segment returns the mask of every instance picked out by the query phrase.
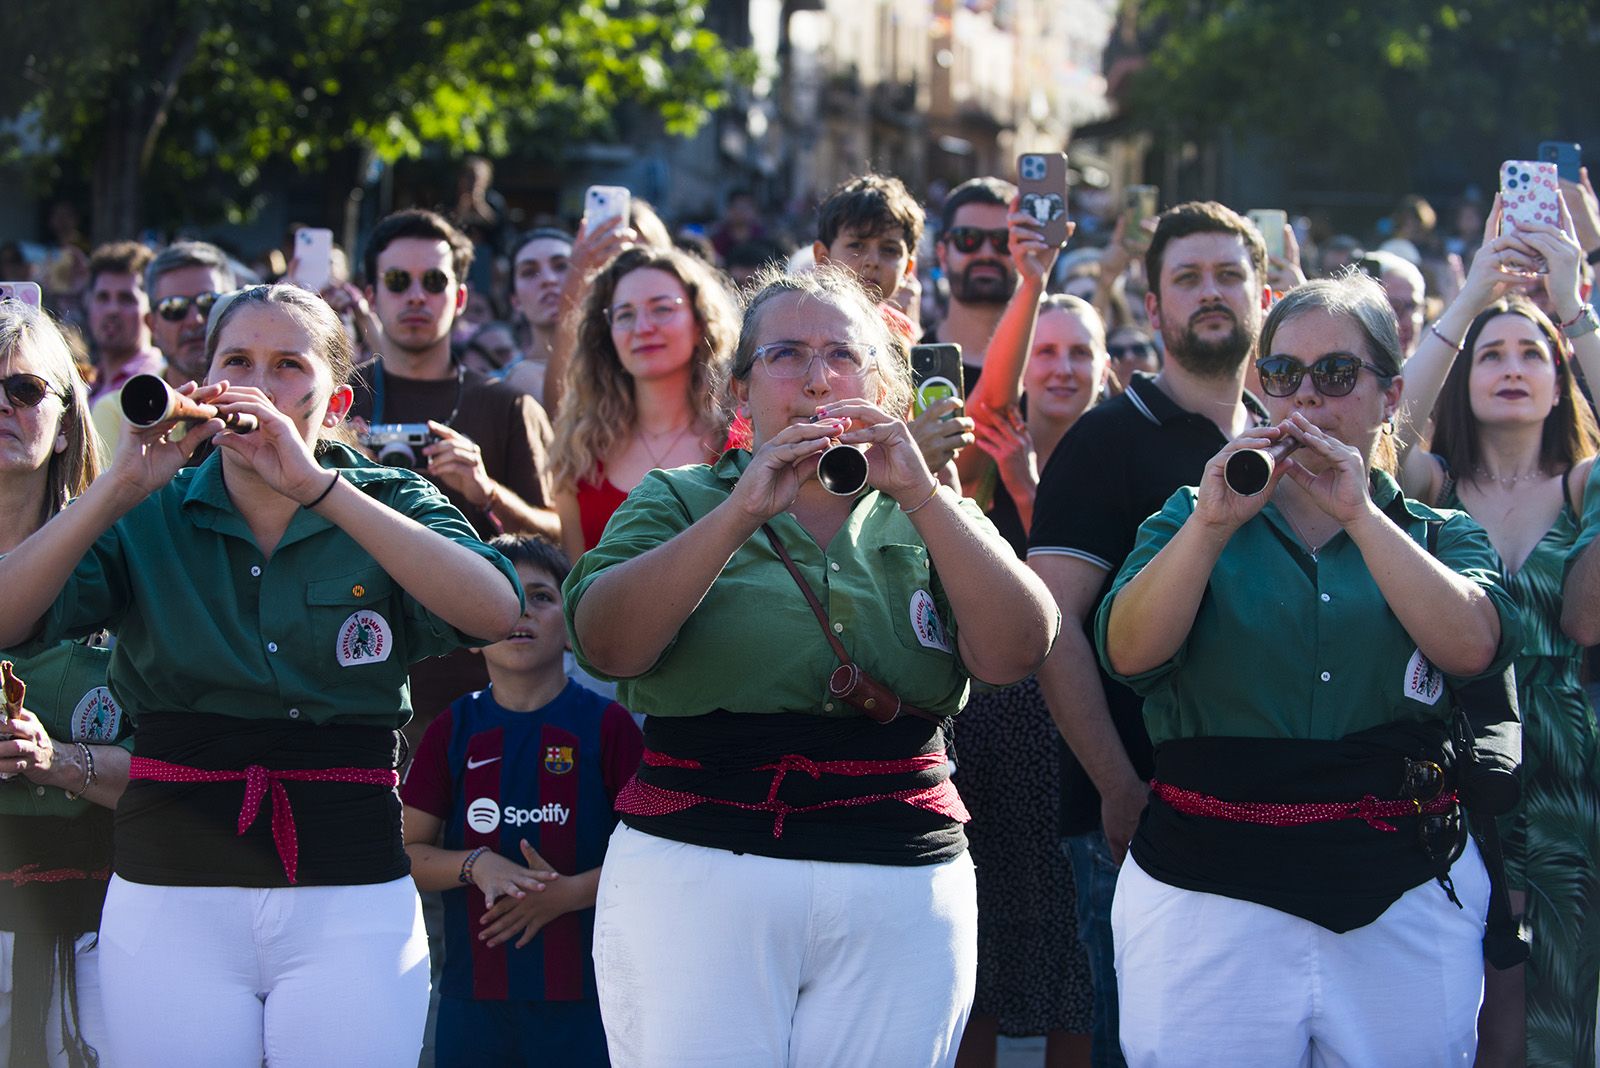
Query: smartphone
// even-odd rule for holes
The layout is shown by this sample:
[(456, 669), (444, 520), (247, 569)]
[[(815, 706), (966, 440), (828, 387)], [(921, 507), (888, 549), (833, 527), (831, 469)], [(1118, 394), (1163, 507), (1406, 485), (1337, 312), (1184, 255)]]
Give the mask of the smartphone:
[(1040, 223), (1046, 242), (1057, 247), (1065, 246), (1067, 238), (1067, 155), (1059, 153), (1024, 153), (1018, 157), (1018, 187), (1021, 211)]
[(1285, 252), (1284, 229), (1288, 223), (1287, 212), (1277, 209), (1251, 209), (1247, 214), (1252, 223), (1257, 227), (1263, 238), (1269, 258), (1284, 258)]
[(941, 343), (937, 344), (921, 344), (910, 347), (914, 386), (913, 415), (918, 417), (928, 408), (949, 397), (964, 398), (964, 383), (961, 358), (962, 350), (960, 344)]
[(14, 282), (0, 282), (0, 301), (13, 300), (37, 308), (42, 308), (42, 289), (37, 283), (30, 281), (16, 281)]
[(1379, 260), (1365, 255), (1355, 261), (1360, 271), (1381, 283), (1383, 271), (1382, 265)]
[(1582, 165), (1582, 149), (1579, 143), (1545, 141), (1539, 145), (1537, 154), (1540, 161), (1555, 163), (1559, 180), (1580, 183), (1580, 169)]
[(1126, 187), (1124, 194), (1126, 221), (1124, 228), (1124, 240), (1132, 247), (1144, 249), (1149, 243), (1152, 235), (1144, 223), (1158, 214), (1159, 188), (1152, 185), (1134, 184)]
[(618, 186), (606, 186), (596, 185), (588, 188), (585, 195), (584, 219), (590, 232), (612, 218), (626, 218), (629, 212), (631, 195), (627, 188)]
[(1500, 167), (1500, 184), (1504, 211), (1501, 230), (1523, 228), (1534, 221), (1554, 227), (1560, 226), (1560, 209), (1557, 167), (1553, 162), (1537, 161), (1507, 160)]
[(303, 227), (296, 232), (294, 244), (297, 263), (294, 275), (289, 281), (319, 293), (331, 282), (333, 235), (331, 229)]

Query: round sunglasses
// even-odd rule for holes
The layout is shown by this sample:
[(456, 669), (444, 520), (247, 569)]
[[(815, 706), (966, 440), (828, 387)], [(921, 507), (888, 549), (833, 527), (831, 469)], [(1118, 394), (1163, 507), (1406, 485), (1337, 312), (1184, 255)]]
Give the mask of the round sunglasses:
[(15, 373), (0, 380), (0, 387), (11, 405), (18, 408), (32, 408), (38, 406), (47, 394), (55, 394), (65, 402), (66, 398), (50, 387), (47, 381), (35, 375), (24, 373)]
[(1309, 366), (1292, 357), (1280, 355), (1263, 358), (1257, 361), (1256, 366), (1263, 391), (1273, 397), (1288, 397), (1297, 392), (1304, 377), (1309, 372), (1313, 386), (1318, 393), (1327, 397), (1339, 397), (1347, 395), (1355, 388), (1360, 371), (1365, 368), (1385, 380), (1392, 378), (1392, 374), (1351, 354), (1336, 353), (1320, 357)]
[(180, 322), (188, 316), (191, 306), (197, 311), (202, 319), (206, 318), (221, 294), (214, 291), (208, 291), (192, 296), (171, 296), (164, 298), (157, 303), (156, 310), (160, 317), (171, 322)]
[[(383, 273), (382, 280), (386, 289), (393, 294), (403, 294), (410, 289), (413, 276), (411, 272), (398, 268), (390, 268)], [(420, 279), (423, 289), (430, 294), (441, 294), (450, 286), (450, 277), (440, 268), (431, 268), (421, 273)]]

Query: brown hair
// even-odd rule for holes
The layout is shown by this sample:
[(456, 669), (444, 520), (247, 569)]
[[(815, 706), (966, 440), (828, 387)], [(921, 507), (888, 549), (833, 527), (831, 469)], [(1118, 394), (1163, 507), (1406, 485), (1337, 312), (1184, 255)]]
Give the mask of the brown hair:
[(88, 288), (92, 290), (100, 274), (134, 274), (142, 290), (144, 283), (143, 273), (154, 258), (154, 253), (144, 245), (134, 241), (121, 241), (99, 245), (92, 251), (89, 261)]
[(835, 188), (817, 210), (817, 240), (829, 247), (845, 227), (862, 237), (875, 237), (894, 227), (900, 227), (907, 250), (914, 253), (923, 232), (924, 212), (897, 177), (870, 173), (865, 175), (848, 179)]
[(62, 402), (63, 412), (58, 432), (66, 435), (67, 447), (60, 453), (53, 452), (48, 462), (46, 491), (37, 522), (42, 526), (72, 499), (82, 493), (99, 473), (98, 438), (90, 416), (86, 385), (76, 367), (69, 346), (55, 323), (42, 311), (15, 301), (0, 302), (0, 358), (10, 359), (25, 350), (30, 358), (40, 364), (41, 375)]
[(387, 215), (377, 224), (368, 240), (364, 260), (367, 284), (376, 287), (379, 283), (377, 264), (379, 256), (393, 241), (406, 238), (444, 241), (450, 248), (454, 281), (458, 284), (464, 284), (474, 257), (474, 248), (471, 240), (439, 213), (423, 209), (407, 209)]
[(1159, 297), (1161, 272), (1166, 247), (1172, 240), (1203, 233), (1224, 233), (1239, 237), (1244, 244), (1255, 272), (1257, 285), (1264, 282), (1268, 273), (1267, 255), (1264, 240), (1255, 226), (1222, 203), (1211, 201), (1191, 201), (1173, 207), (1161, 214), (1145, 258), (1146, 275), (1149, 288)]
[(1458, 477), (1471, 475), (1482, 463), (1478, 422), (1472, 411), (1468, 381), (1479, 337), (1490, 322), (1502, 315), (1520, 315), (1535, 326), (1549, 349), (1556, 373), (1556, 404), (1543, 423), (1539, 464), (1549, 472), (1567, 472), (1580, 460), (1594, 454), (1600, 446), (1600, 433), (1593, 413), (1579, 391), (1572, 371), (1568, 346), (1557, 328), (1535, 304), (1518, 293), (1489, 304), (1473, 321), (1464, 338), (1461, 354), (1454, 362), (1441, 389), (1433, 414), (1435, 425), (1431, 448)]

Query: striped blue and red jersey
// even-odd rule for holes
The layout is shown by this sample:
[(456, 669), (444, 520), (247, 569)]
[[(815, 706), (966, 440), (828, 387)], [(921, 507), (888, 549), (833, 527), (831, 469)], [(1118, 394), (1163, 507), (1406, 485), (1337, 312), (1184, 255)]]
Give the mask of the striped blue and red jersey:
[[(524, 837), (554, 870), (569, 876), (600, 866), (615, 820), (614, 797), (636, 770), (642, 753), (642, 736), (624, 707), (571, 681), (556, 699), (532, 713), (508, 711), (494, 701), (493, 687), (459, 698), (427, 728), (400, 794), (404, 803), (439, 817), (444, 823), (442, 847), (453, 851), (488, 846), (519, 865), (526, 864), (519, 843)], [(482, 1000), (574, 1001), (597, 998), (591, 955), (594, 909), (568, 913), (548, 923), (526, 947), (514, 950), (514, 939), (491, 949), (478, 939), (486, 906), (483, 893), (464, 887), (445, 891), (445, 956), (440, 993), (444, 996)]]

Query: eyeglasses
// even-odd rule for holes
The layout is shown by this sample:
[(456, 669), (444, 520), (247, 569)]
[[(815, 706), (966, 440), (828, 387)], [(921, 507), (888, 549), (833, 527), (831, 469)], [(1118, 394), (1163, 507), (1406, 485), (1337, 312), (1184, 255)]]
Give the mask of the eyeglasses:
[(45, 380), (35, 375), (24, 373), (15, 373), (0, 380), (0, 385), (11, 405), (18, 408), (32, 408), (38, 406), (47, 394), (56, 393)]
[(954, 227), (947, 231), (945, 237), (956, 250), (965, 254), (978, 252), (986, 237), (994, 252), (1004, 254), (1008, 253), (1009, 230), (1003, 229), (987, 229), (961, 226)]
[(156, 309), (161, 318), (171, 322), (182, 322), (188, 315), (192, 305), (202, 319), (206, 318), (220, 294), (213, 291), (206, 291), (192, 297), (175, 295), (164, 298), (156, 304)]
[(1258, 360), (1256, 366), (1263, 391), (1274, 397), (1287, 397), (1295, 394), (1308, 370), (1315, 390), (1325, 397), (1338, 397), (1347, 395), (1355, 388), (1360, 370), (1364, 368), (1387, 380), (1393, 375), (1350, 354), (1329, 354), (1316, 360), (1309, 368), (1299, 360), (1286, 356), (1273, 356)]
[(860, 377), (873, 367), (876, 351), (874, 346), (856, 343), (830, 343), (819, 349), (803, 343), (785, 341), (764, 345), (755, 349), (754, 356), (763, 362), (772, 377), (790, 379), (808, 376), (815, 360), (821, 358), (829, 377), (842, 378)]
[[(679, 297), (652, 302), (646, 306), (642, 314), (652, 324), (658, 327), (668, 324), (685, 304), (684, 298)], [(638, 327), (640, 313), (631, 305), (621, 305), (610, 309), (607, 313), (611, 326), (622, 333), (630, 333)]]
[(1107, 351), (1110, 358), (1114, 360), (1135, 359), (1145, 359), (1155, 355), (1154, 345), (1149, 342), (1132, 342), (1124, 344), (1107, 344)]
[[(410, 272), (400, 268), (390, 268), (383, 273), (382, 280), (386, 289), (393, 294), (403, 294), (410, 289), (413, 276)], [(426, 292), (437, 295), (444, 292), (450, 286), (450, 276), (440, 268), (431, 268), (421, 273), (420, 277), (421, 285)]]

